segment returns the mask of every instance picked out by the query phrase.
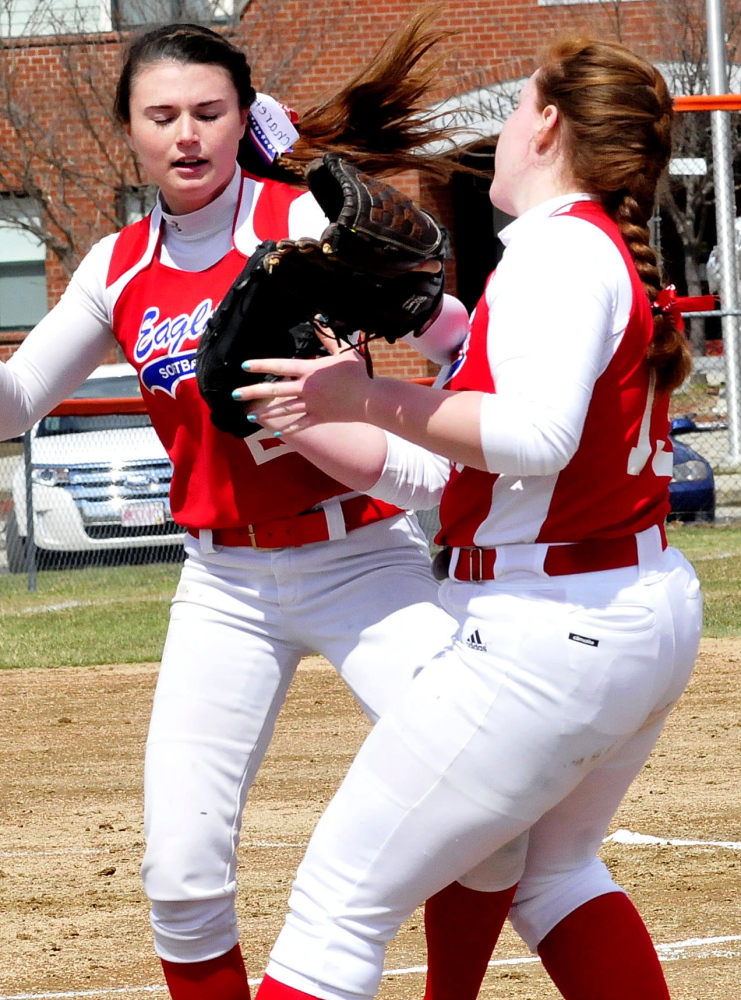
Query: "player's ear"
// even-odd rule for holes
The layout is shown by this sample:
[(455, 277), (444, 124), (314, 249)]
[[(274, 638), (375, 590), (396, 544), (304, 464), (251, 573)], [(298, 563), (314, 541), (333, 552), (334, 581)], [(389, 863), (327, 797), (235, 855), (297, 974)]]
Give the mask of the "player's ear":
[(136, 145), (132, 135), (132, 133), (130, 125), (124, 126), (124, 131), (127, 144), (133, 152), (137, 152)]
[(540, 114), (540, 126), (535, 136), (537, 153), (543, 153), (556, 142), (559, 134), (560, 117), (557, 106), (551, 104), (546, 106)]
[(555, 129), (559, 122), (559, 116), (558, 109), (555, 105), (551, 104), (545, 107), (541, 113), (541, 115), (544, 129)]

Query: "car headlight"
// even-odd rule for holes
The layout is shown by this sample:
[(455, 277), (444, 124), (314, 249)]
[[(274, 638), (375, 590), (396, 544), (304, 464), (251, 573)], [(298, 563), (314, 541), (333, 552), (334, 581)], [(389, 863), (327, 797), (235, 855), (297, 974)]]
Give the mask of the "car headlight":
[(699, 460), (694, 459), (673, 465), (673, 472), (672, 481), (677, 482), (695, 482), (705, 480), (709, 478), (709, 474), (707, 466)]
[(31, 476), (32, 482), (47, 486), (57, 486), (69, 484), (69, 469), (65, 467), (54, 467), (46, 466), (32, 469)]

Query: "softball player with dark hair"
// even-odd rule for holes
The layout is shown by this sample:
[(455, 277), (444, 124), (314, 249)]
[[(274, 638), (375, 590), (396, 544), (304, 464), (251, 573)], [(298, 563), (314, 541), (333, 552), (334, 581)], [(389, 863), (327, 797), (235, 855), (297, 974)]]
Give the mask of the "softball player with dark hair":
[[(61, 300), (0, 371), (0, 438), (18, 435), (65, 398), (118, 346), (139, 374), (146, 407), (174, 465), (170, 505), (175, 520), (187, 529), (186, 560), (173, 604), (146, 750), (144, 885), (152, 902), (151, 923), (171, 995), (178, 1000), (245, 1000), (249, 995), (235, 912), (237, 843), (246, 795), (267, 747), (280, 706), (301, 656), (317, 651), (328, 657), (372, 721), (452, 632), (455, 624), (438, 606), (425, 537), (404, 504), (378, 502), (350, 489), (301, 455), (334, 453), (339, 435), (309, 431), (289, 444), (266, 430), (241, 440), (214, 428), (195, 382), (195, 354), (204, 325), (257, 245), (264, 239), (320, 235), (327, 221), (291, 166), (317, 156), (330, 121), (333, 139), (342, 146), (345, 137), (336, 128), (353, 110), (353, 84), (342, 93), (341, 109), (331, 98), (308, 115), (307, 140), (298, 137), (290, 114), (276, 100), (255, 93), (244, 54), (219, 34), (197, 25), (175, 24), (152, 30), (132, 42), (120, 80), (115, 106), (130, 145), (160, 193), (151, 215), (96, 244), (79, 267)], [(425, 138), (413, 98), (424, 97), (430, 78), (413, 67), (434, 40), (422, 18), (400, 33), (395, 44), (358, 79), (389, 98), (395, 121), (386, 122), (381, 100), (376, 125), (384, 135), (384, 154), (374, 155), (371, 122), (364, 138), (375, 168), (403, 165)], [(442, 317), (414, 344), (441, 361), (464, 337), (467, 318), (463, 305), (448, 297)], [(397, 112), (409, 100), (408, 118)], [(414, 161), (434, 167), (434, 157)], [(350, 435), (355, 450), (360, 428)]]
[[(619, 45), (573, 38), (548, 49), (498, 138), (491, 200), (517, 219), (500, 234), (506, 250), (474, 313), (468, 339), (444, 378), (444, 391), (367, 377), (363, 366), (347, 356), (317, 361), (247, 361), (250, 372), (268, 371), (293, 379), (240, 390), (262, 424), (289, 434), (323, 421), (365, 420), (388, 432), (385, 462), (369, 465), (352, 484), (392, 501), (401, 470), (424, 468), (424, 449), (449, 457), (452, 470), (441, 503), (442, 604), (458, 622), (457, 639), (421, 672), (376, 725), (316, 829), (293, 889), (287, 921), (274, 949), (258, 1000), (356, 1000), (377, 995), (386, 943), (424, 899), (431, 940), (454, 936), (459, 897), (488, 896), (487, 928), (468, 952), (480, 979), (507, 912), (568, 1000), (667, 1000), (668, 991), (655, 951), (638, 913), (596, 856), (608, 825), (691, 675), (701, 631), (701, 603), (696, 575), (679, 552), (667, 546), (664, 528), (672, 463), (667, 414), (670, 393), (689, 373), (689, 356), (668, 291), (662, 290), (648, 230), (657, 181), (669, 159), (672, 102), (659, 71)], [(431, 954), (427, 996), (469, 997), (472, 979), (454, 956)]]

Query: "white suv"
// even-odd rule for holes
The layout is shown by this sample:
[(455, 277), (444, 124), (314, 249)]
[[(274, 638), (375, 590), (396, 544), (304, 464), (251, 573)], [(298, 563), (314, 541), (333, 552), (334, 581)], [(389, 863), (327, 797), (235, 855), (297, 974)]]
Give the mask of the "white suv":
[[(31, 472), (34, 515), (34, 537), (39, 565), (49, 562), (49, 554), (166, 546), (174, 556), (173, 547), (182, 547), (183, 529), (172, 520), (168, 493), (173, 468), (146, 414), (142, 413), (115, 413), (98, 415), (45, 416), (31, 432)], [(136, 371), (126, 363), (98, 367), (72, 397), (78, 399), (130, 398), (141, 395)], [(14, 473), (12, 489), (14, 506), (6, 526), (7, 559), (10, 573), (26, 571), (26, 482), (23, 461)]]

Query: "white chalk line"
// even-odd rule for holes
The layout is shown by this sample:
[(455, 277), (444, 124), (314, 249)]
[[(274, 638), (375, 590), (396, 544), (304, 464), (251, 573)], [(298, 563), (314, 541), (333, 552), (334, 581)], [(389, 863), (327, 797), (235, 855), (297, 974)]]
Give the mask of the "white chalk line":
[(150, 603), (169, 600), (168, 598), (155, 595), (133, 595), (112, 599), (100, 599), (74, 600), (53, 604), (38, 605), (12, 610), (6, 610), (0, 611), (0, 617), (18, 617), (83, 608), (110, 606), (125, 603)]
[[(662, 838), (623, 829), (619, 829), (604, 839), (603, 843), (614, 843), (626, 846), (647, 846), (704, 847), (737, 851), (741, 849), (741, 841), (717, 841), (677, 838)], [(0, 857), (44, 856), (59, 855), (88, 855), (111, 852), (109, 848), (87, 849), (68, 848), (70, 849), (0, 851)], [(266, 849), (289, 849), (306, 848), (307, 842), (248, 841), (242, 843), (241, 848)]]
[[(741, 841), (717, 841), (677, 838), (663, 838), (651, 835), (638, 833), (624, 829), (620, 829), (603, 839), (603, 843), (615, 843), (625, 846), (658, 846), (691, 847), (697, 846), (731, 850), (741, 850)], [(308, 843), (298, 843), (256, 841), (258, 842), (246, 842), (242, 846), (246, 848), (299, 848), (306, 847)]]
[(649, 835), (636, 833), (625, 829), (620, 829), (604, 839), (603, 843), (617, 843), (627, 846), (664, 846), (687, 847), (698, 846), (732, 850), (741, 850), (741, 842), (729, 841), (712, 841), (678, 838), (662, 838)]
[(94, 600), (79, 601), (75, 600), (52, 604), (42, 605), (22, 608), (20, 609), (2, 612), (2, 617), (15, 617), (33, 615), (99, 605), (108, 605), (117, 603), (117, 600), (111, 599)]
[(723, 559), (727, 559), (741, 556), (741, 551), (733, 551), (731, 552), (723, 552), (715, 554), (708, 554), (695, 557), (691, 560), (693, 563)]
[(715, 946), (724, 944), (726, 945), (741, 941), (741, 935), (733, 935), (710, 938), (696, 938), (656, 946), (657, 953), (663, 962), (675, 961), (687, 957), (687, 949), (701, 948), (710, 946), (708, 950), (693, 955), (694, 958), (719, 957), (736, 957), (741, 955), (741, 950), (732, 948), (725, 948), (720, 950)]
[[(657, 945), (656, 950), (662, 962), (674, 961), (688, 957), (688, 949), (706, 949), (690, 956), (694, 958), (723, 957), (736, 957), (741, 955), (741, 949), (725, 947), (719, 950), (718, 945), (729, 945), (741, 941), (741, 934), (708, 938), (694, 938), (681, 941)], [(0, 1000), (61, 1000), (65, 998), (100, 997), (126, 994), (149, 993), (167, 993), (166, 986), (153, 985), (57, 992), (25, 993), (0, 996)], [(540, 959), (534, 956), (495, 960), (488, 963), (489, 968), (511, 967), (539, 963)], [(384, 977), (390, 977), (415, 974), (423, 974), (428, 970), (425, 965), (398, 969), (384, 970)], [(256, 987), (261, 983), (261, 978), (249, 979), (250, 987)]]
[[(719, 951), (715, 946), (741, 942), (741, 935), (726, 936), (709, 938), (694, 938), (676, 942), (656, 945), (657, 954), (662, 962), (674, 961), (687, 957), (687, 949), (702, 948), (710, 949), (693, 955), (694, 958), (717, 957), (735, 957), (741, 955), (741, 949), (733, 949), (725, 948)], [(531, 964), (541, 962), (538, 956), (524, 956), (514, 958), (495, 960), (488, 963), (488, 968), (493, 968)], [(427, 965), (400, 969), (383, 971), (385, 977), (401, 975), (423, 973), (427, 972)], [(7, 1000), (1, 996), (0, 1000)]]

